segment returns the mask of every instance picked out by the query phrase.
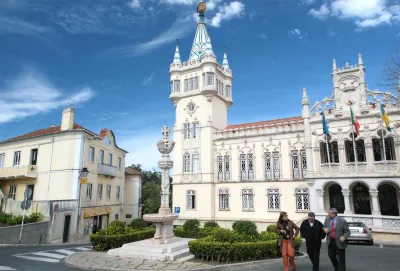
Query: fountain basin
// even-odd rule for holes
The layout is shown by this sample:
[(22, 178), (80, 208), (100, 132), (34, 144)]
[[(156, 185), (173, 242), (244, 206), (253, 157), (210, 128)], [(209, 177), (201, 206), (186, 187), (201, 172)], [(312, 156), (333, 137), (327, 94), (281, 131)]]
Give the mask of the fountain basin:
[(176, 214), (173, 213), (169, 214), (148, 214), (143, 216), (143, 219), (146, 221), (156, 223), (160, 223), (171, 222), (175, 220), (179, 217), (179, 214)]

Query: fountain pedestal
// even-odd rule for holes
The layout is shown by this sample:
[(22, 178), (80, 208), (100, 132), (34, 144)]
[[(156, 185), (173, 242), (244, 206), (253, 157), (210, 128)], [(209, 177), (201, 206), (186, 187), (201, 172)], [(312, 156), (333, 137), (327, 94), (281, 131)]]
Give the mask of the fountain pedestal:
[(175, 237), (173, 231), (173, 221), (177, 219), (179, 215), (172, 213), (169, 204), (170, 192), (170, 178), (169, 171), (173, 166), (173, 161), (171, 160), (169, 155), (173, 150), (175, 143), (169, 139), (169, 127), (164, 127), (162, 131), (163, 138), (157, 142), (157, 146), (162, 156), (158, 163), (159, 168), (162, 170), (161, 195), (161, 206), (157, 214), (148, 214), (143, 216), (144, 220), (155, 223), (156, 227), (156, 231), (154, 238), (146, 240), (125, 244), (120, 248), (109, 250), (106, 256), (130, 257), (142, 259), (158, 260), (159, 261), (178, 260), (182, 261), (190, 259), (194, 257), (189, 251), (188, 242), (193, 239)]

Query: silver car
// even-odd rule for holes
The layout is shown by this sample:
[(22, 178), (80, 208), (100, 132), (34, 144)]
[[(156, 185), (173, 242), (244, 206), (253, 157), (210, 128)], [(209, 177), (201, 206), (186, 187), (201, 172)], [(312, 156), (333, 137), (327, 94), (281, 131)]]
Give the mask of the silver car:
[(348, 222), (348, 224), (351, 234), (349, 238), (348, 237), (348, 242), (356, 241), (357, 242), (366, 242), (370, 245), (374, 244), (373, 238), (371, 233), (371, 229), (361, 222)]

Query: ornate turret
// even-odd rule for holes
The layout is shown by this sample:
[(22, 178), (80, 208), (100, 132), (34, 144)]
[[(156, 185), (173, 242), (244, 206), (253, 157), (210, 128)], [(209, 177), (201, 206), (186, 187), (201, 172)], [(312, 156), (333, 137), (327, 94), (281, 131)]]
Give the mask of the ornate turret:
[(222, 64), (225, 70), (226, 69), (230, 69), (229, 67), (229, 63), (228, 61), (226, 52), (225, 51), (223, 60)]
[(179, 48), (177, 44), (174, 56), (173, 64), (177, 65), (181, 65), (181, 59), (179, 51)]
[(203, 1), (198, 4), (197, 9), (200, 19), (198, 25), (197, 23), (197, 28), (190, 55), (189, 60), (189, 62), (195, 60), (200, 60), (203, 55), (207, 54), (214, 55), (213, 48), (212, 50), (211, 40), (206, 27), (206, 23), (204, 21), (204, 13), (206, 10), (206, 6), (204, 2)]

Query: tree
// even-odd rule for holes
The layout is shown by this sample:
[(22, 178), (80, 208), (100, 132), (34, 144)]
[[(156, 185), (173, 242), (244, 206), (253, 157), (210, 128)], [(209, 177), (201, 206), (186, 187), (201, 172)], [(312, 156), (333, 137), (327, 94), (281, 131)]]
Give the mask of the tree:
[(391, 56), (388, 60), (386, 65), (383, 71), (382, 78), (383, 82), (383, 86), (387, 87), (391, 90), (398, 90), (399, 85), (400, 73), (400, 47), (399, 49), (395, 49)]

